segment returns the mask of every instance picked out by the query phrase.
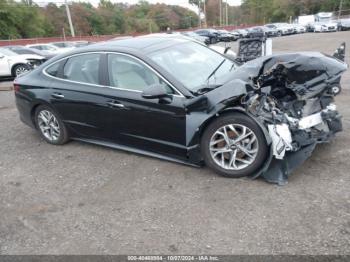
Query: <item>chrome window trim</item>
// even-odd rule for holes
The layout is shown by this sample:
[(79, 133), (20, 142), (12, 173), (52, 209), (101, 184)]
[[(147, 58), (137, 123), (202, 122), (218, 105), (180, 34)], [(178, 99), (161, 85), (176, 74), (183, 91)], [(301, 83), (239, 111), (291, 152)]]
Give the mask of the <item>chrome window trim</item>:
[(89, 54), (117, 54), (126, 56), (135, 59), (148, 68), (160, 78), (167, 84), (175, 91), (175, 94), (172, 94), (172, 96), (181, 97), (186, 97), (164, 77), (144, 61), (132, 55), (115, 51), (92, 51), (90, 52), (86, 52), (70, 55), (60, 59), (48, 65), (44, 68), (42, 70), (43, 74), (49, 77), (62, 81), (81, 84), (86, 85), (98, 87), (104, 87), (117, 90), (133, 92), (142, 93), (142, 91), (129, 89), (115, 87), (106, 85), (102, 85), (89, 83), (75, 81), (61, 78), (53, 76), (46, 72), (47, 69), (55, 64), (60, 62), (63, 60), (68, 59), (72, 57)]

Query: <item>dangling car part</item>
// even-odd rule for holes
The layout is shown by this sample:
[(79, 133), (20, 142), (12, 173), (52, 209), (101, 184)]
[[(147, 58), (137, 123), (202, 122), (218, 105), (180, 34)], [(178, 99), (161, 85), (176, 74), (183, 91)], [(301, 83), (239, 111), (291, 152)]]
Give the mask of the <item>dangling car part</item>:
[(36, 129), (44, 140), (52, 144), (61, 145), (72, 139), (78, 140), (197, 166), (205, 164), (222, 175), (235, 178), (246, 176), (253, 178), (262, 177), (271, 182), (285, 184), (292, 171), (309, 157), (317, 144), (329, 141), (338, 132), (342, 130), (341, 118), (334, 103), (336, 87), (340, 87), (341, 74), (347, 69), (347, 65), (338, 59), (318, 53), (297, 53), (262, 57), (241, 65), (230, 58), (188, 38), (179, 38), (159, 36), (149, 36), (114, 41), (83, 47), (51, 59), (31, 72), (18, 77), (14, 84), (16, 103), (22, 121)]

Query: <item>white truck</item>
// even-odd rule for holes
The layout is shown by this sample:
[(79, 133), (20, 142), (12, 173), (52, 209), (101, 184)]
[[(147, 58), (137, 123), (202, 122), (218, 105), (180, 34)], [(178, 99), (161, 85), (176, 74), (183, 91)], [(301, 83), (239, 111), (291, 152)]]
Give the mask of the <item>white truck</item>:
[(320, 12), (315, 15), (315, 18), (316, 22), (320, 22), (325, 23), (331, 22), (333, 17), (333, 13), (331, 12)]
[(299, 16), (297, 22), (300, 25), (306, 26), (310, 24), (313, 24), (316, 20), (315, 15), (301, 15), (303, 16)]
[(331, 12), (321, 12), (317, 14), (316, 15), (316, 22), (314, 26), (314, 32), (336, 32), (338, 28), (338, 24), (336, 22), (332, 21), (333, 17), (333, 13)]

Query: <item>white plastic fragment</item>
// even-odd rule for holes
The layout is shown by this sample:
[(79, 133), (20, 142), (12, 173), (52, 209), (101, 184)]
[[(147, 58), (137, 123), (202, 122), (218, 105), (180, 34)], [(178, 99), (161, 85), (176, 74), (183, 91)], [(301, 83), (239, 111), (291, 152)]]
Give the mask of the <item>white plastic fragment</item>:
[(279, 124), (277, 125), (268, 125), (268, 128), (270, 136), (272, 140), (273, 154), (274, 155), (276, 159), (283, 159), (286, 151), (290, 151), (293, 148), (291, 144), (292, 142), (292, 138), (291, 133), (287, 124)]

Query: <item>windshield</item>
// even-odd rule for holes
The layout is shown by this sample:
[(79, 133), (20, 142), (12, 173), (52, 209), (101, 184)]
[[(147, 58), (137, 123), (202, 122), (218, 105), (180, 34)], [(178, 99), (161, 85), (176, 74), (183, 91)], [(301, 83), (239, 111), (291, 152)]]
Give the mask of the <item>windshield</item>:
[(62, 48), (67, 47), (73, 47), (75, 46), (71, 43), (67, 42), (58, 42), (56, 43), (52, 43), (52, 45)]
[(148, 55), (152, 60), (172, 74), (187, 88), (192, 92), (196, 92), (200, 89), (214, 85), (223, 85), (226, 81), (225, 80), (228, 73), (236, 68), (236, 64), (232, 61), (212, 50), (202, 45), (191, 42), (187, 42), (185, 43), (159, 50)]
[[(42, 45), (40, 46), (42, 50), (56, 51), (57, 49), (58, 48), (52, 45)], [(36, 46), (32, 46), (35, 48), (36, 48)]]
[(323, 21), (323, 23), (327, 23), (331, 22), (331, 17), (319, 17), (318, 21), (322, 23)]
[(7, 56), (15, 56), (18, 55), (14, 52), (8, 49), (4, 48), (0, 48), (0, 53)]

